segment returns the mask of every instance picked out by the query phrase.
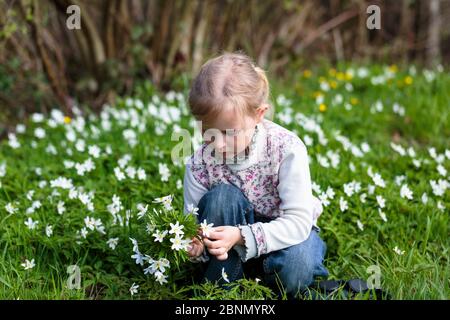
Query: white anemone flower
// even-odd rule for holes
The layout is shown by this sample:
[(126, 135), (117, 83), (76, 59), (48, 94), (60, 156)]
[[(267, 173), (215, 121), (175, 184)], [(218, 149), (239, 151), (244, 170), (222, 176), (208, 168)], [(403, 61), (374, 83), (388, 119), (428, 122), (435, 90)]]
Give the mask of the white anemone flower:
[(130, 288), (129, 290), (131, 295), (133, 296), (133, 295), (138, 293), (138, 291), (139, 285), (137, 285), (134, 283), (133, 283)]
[(396, 245), (393, 249), (394, 252), (399, 255), (404, 255), (405, 251), (400, 250)]
[(166, 236), (168, 232), (169, 231), (165, 230), (161, 232), (160, 230), (157, 230), (156, 233), (153, 233), (153, 237), (156, 239), (153, 241), (158, 242), (162, 242), (165, 236)]
[(51, 225), (47, 225), (45, 229), (45, 232), (47, 237), (51, 237), (51, 236), (53, 233), (53, 227)]
[(174, 250), (178, 251), (182, 249), (183, 249), (184, 245), (183, 240), (179, 235), (177, 235), (173, 238), (170, 238), (170, 242), (172, 242), (172, 244), (171, 249)]
[(205, 218), (202, 223), (200, 225), (201, 230), (204, 237), (209, 237), (209, 233), (214, 224), (212, 223), (208, 224)]
[(27, 259), (25, 259), (25, 262), (21, 264), (22, 268), (23, 266), (25, 270), (27, 270), (31, 269), (35, 267), (35, 259), (32, 259), (31, 261)]
[(341, 212), (345, 212), (348, 208), (348, 202), (342, 197), (340, 197), (339, 203)]
[(407, 184), (403, 184), (400, 191), (400, 195), (403, 199), (404, 198), (411, 200), (413, 199), (413, 193), (409, 188)]
[(32, 221), (34, 220), (30, 217), (23, 223), (28, 227), (28, 229), (33, 230), (38, 226), (36, 225), (40, 222), (38, 221)]
[(178, 221), (174, 224), (170, 223), (171, 230), (170, 228), (169, 233), (170, 234), (174, 234), (178, 236), (181, 236), (185, 233), (181, 230), (184, 228), (184, 225), (180, 225)]
[(117, 238), (111, 238), (107, 240), (107, 244), (112, 250), (116, 250), (115, 249), (118, 244), (119, 238), (115, 237)]
[(223, 266), (221, 273), (223, 280), (227, 282), (228, 284), (230, 281), (226, 272), (225, 273), (225, 269)]
[(378, 204), (381, 209), (385, 207), (385, 203), (386, 201), (381, 195), (377, 195), (376, 198)]

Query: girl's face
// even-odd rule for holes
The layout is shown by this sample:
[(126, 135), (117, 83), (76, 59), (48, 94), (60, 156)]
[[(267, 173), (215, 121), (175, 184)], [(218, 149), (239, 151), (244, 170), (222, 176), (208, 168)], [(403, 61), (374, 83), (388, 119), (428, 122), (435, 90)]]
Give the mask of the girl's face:
[(250, 143), (256, 127), (257, 123), (261, 122), (266, 109), (261, 110), (263, 111), (258, 111), (256, 118), (246, 116), (242, 119), (232, 112), (224, 112), (219, 115), (217, 119), (207, 125), (204, 124), (202, 130), (203, 138), (206, 143), (212, 143), (216, 154), (221, 154), (223, 159), (231, 158), (243, 152)]

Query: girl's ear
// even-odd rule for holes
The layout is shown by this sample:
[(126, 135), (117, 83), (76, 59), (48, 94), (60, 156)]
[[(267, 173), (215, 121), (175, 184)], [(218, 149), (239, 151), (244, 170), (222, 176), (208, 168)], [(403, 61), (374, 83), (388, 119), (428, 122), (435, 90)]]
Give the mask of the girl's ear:
[(264, 117), (264, 116), (268, 109), (268, 105), (266, 104), (264, 104), (259, 107), (258, 107), (256, 111), (257, 111), (257, 122), (259, 123)]

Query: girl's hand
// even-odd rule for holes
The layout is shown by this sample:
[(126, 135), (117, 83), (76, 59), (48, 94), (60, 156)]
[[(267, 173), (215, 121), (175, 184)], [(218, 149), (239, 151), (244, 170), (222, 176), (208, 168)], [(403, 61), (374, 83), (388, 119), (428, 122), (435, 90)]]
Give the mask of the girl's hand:
[(204, 243), (208, 250), (210, 254), (214, 255), (219, 260), (227, 260), (228, 256), (227, 252), (236, 244), (242, 244), (242, 239), (241, 234), (239, 228), (232, 226), (221, 226), (210, 229), (212, 230), (209, 233), (209, 237), (203, 239)]
[(203, 253), (204, 249), (204, 244), (196, 237), (194, 237), (191, 242), (190, 244), (190, 248), (188, 251), (188, 255), (191, 257), (197, 257), (201, 255)]

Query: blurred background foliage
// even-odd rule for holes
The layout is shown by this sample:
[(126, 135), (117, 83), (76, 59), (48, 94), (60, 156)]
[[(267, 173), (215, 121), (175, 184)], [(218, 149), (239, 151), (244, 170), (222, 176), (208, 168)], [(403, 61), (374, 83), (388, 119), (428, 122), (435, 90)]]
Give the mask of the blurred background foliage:
[[(178, 89), (188, 81), (206, 59), (223, 51), (241, 50), (253, 57), (258, 64), (270, 72), (271, 77), (282, 78), (314, 63), (336, 64), (341, 61), (374, 62), (405, 64), (412, 63), (429, 66), (448, 62), (450, 57), (450, 29), (446, 27), (450, 14), (450, 0), (400, 0), (396, 1), (336, 0), (194, 0), (187, 1), (173, 0), (0, 0), (0, 135), (5, 137), (8, 128), (31, 112), (44, 112), (57, 106), (70, 116), (72, 106), (82, 103), (95, 110), (100, 110), (105, 103), (112, 103), (117, 95), (131, 94), (137, 83), (147, 81), (160, 90)], [(381, 30), (370, 30), (366, 27), (367, 7), (374, 4), (381, 8)], [(81, 30), (69, 30), (66, 25), (69, 5), (78, 5), (81, 10)]]

